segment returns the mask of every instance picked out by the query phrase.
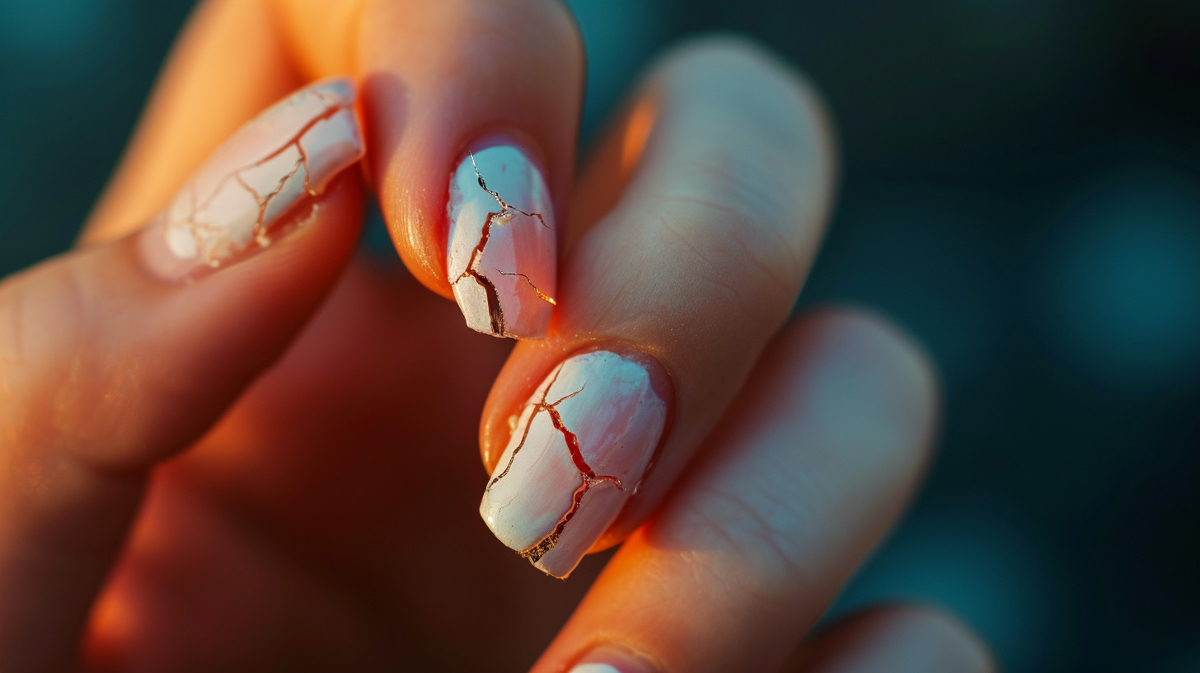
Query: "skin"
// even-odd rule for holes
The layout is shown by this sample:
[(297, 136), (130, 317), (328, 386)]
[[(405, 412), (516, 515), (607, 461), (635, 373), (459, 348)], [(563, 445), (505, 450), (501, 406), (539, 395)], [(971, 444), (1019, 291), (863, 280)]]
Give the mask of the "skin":
[[(742, 670), (993, 670), (983, 646), (954, 621), (926, 610), (883, 607), (816, 636), (789, 659), (836, 592), (900, 515), (928, 462), (938, 410), (936, 381), (924, 353), (887, 321), (862, 311), (835, 308), (788, 318), (826, 224), (834, 182), (834, 142), (819, 100), (799, 77), (750, 44), (715, 39), (681, 47), (655, 65), (576, 177), (574, 151), (583, 79), (582, 47), (566, 9), (550, 0), (326, 1), (215, 0), (202, 5), (181, 38), (126, 155), (82, 235), (80, 248), (0, 283), (0, 671), (520, 670), (564, 671), (595, 647), (612, 646), (666, 673)], [(676, 418), (658, 465), (595, 551), (625, 540), (616, 555), (588, 559), (565, 584), (542, 576), (492, 538), (475, 511), (485, 479), (471, 446), (490, 468), (507, 439), (507, 419), (558, 360), (581, 345), (607, 340), (632, 345), (662, 361), (677, 386)], [(196, 166), (240, 124), (303, 83), (334, 73), (358, 79), (369, 148), (363, 174), (346, 173), (320, 198), (317, 222), (253, 257), (186, 286), (151, 279), (137, 266), (133, 233), (161, 209)], [(559, 308), (548, 339), (511, 345), (467, 330), (450, 296), (443, 260), (445, 180), (465, 141), (497, 128), (524, 137), (541, 153), (557, 212), (562, 214)], [(374, 266), (353, 253), (367, 185), (376, 193), (408, 273)]]

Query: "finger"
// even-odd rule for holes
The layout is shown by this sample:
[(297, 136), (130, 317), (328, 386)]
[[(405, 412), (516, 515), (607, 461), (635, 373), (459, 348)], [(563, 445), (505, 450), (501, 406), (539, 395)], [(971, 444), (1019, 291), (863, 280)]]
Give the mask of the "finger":
[[(564, 577), (608, 529), (601, 547), (625, 536), (657, 505), (714, 424), (793, 305), (822, 234), (831, 193), (831, 138), (819, 102), (792, 72), (752, 46), (730, 41), (705, 41), (677, 51), (658, 65), (641, 89), (626, 122), (606, 140), (596, 167), (590, 167), (584, 193), (603, 191), (633, 171), (618, 202), (597, 223), (571, 223), (585, 229), (571, 249), (561, 273), (556, 327), (545, 341), (519, 344), (499, 378), (485, 408), (481, 437), (485, 463), (493, 475), (486, 488), (480, 511), (497, 537), (551, 575)], [(619, 145), (625, 153), (632, 132), (634, 157), (623, 163), (609, 161)], [(594, 208), (600, 194), (582, 197), (586, 208)], [(642, 128), (649, 108), (654, 116), (650, 132)]]
[(353, 252), (361, 215), (362, 184), (352, 169), (363, 150), (350, 82), (332, 81), (300, 91), (241, 130), (202, 167), (152, 225), (136, 235), (57, 258), (0, 283), (0, 645), (3, 671), (53, 671), (68, 668), (91, 604), (133, 518), (150, 468), (194, 441), (259, 373), (277, 358), (330, 289)]
[(179, 166), (193, 166), (225, 134), (283, 91), (314, 78), (347, 73), (363, 81), (364, 113), (372, 148), (368, 168), (398, 251), (414, 276), (432, 290), (457, 299), (470, 327), (499, 336), (542, 336), (552, 316), (557, 270), (557, 214), (566, 208), (583, 90), (583, 47), (568, 9), (557, 0), (445, 0), (436, 3), (383, 0), (210, 0), (198, 11), (173, 54), (128, 153), (93, 218), (84, 240), (110, 240), (158, 209), (183, 179)]
[(304, 60), (321, 63), (324, 43), (354, 43), (356, 68), (364, 83), (364, 111), (371, 143), (370, 173), (395, 244), (412, 274), (432, 290), (456, 299), (470, 327), (495, 336), (541, 337), (550, 322), (556, 285), (558, 215), (565, 208), (572, 172), (583, 85), (583, 57), (579, 34), (565, 5), (555, 0), (442, 0), (438, 2), (364, 1), (350, 38), (324, 39), (325, 0), (289, 0), (282, 3), (291, 34), (304, 36), (298, 50)]
[(695, 465), (655, 517), (625, 542), (533, 671), (540, 673), (563, 670), (578, 662), (611, 663), (620, 673), (668, 672), (769, 671), (777, 669), (894, 521), (911, 495), (926, 462), (935, 426), (936, 386), (923, 355), (891, 327), (858, 311), (828, 311), (811, 315), (785, 330), (769, 349)]
[(86, 243), (110, 241), (133, 232), (162, 209), (201, 162), (239, 127), (301, 84), (305, 77), (295, 65), (279, 23), (267, 2), (256, 0), (209, 0), (198, 5), (171, 52), (126, 151), (79, 238)]
[(365, 92), (365, 112), (372, 144), (371, 171), (387, 223), (403, 260), (418, 279), (433, 290), (456, 299), (470, 328), (498, 336), (541, 337), (549, 325), (556, 288), (558, 214), (564, 210), (571, 182), (583, 84), (582, 45), (566, 5), (555, 0), (444, 0), (437, 2), (367, 2), (358, 46)]
[(878, 607), (858, 612), (838, 621), (805, 645), (794, 662), (783, 669), (787, 673), (990, 673), (997, 670), (994, 660), (986, 647), (973, 632), (955, 618), (936, 609), (913, 606), (894, 605)]

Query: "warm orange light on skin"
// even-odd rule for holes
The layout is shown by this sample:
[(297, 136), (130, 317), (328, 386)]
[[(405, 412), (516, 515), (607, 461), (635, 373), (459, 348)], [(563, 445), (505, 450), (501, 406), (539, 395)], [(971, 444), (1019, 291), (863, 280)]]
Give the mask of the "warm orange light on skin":
[(573, 224), (563, 231), (567, 239), (562, 252), (569, 253), (578, 238), (594, 223), (604, 216), (618, 203), (637, 168), (643, 161), (652, 134), (661, 112), (661, 104), (658, 96), (648, 93), (635, 102), (633, 106), (623, 112), (618, 122), (606, 130), (603, 139), (597, 146), (597, 153), (585, 163), (571, 203), (570, 220)]
[(122, 645), (130, 641), (134, 631), (135, 617), (131, 606), (113, 592), (109, 591), (102, 594), (93, 608), (90, 621), (83, 648), (85, 653), (84, 658), (92, 664), (116, 669), (120, 665)]
[(639, 163), (656, 120), (658, 111), (656, 102), (651, 97), (638, 103), (631, 113), (624, 132), (620, 165), (620, 172), (622, 181), (626, 180), (635, 166)]

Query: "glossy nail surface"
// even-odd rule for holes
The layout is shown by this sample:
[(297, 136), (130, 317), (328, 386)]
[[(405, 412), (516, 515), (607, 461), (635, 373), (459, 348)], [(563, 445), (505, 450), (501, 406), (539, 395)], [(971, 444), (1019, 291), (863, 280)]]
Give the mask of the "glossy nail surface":
[(361, 130), (354, 110), (355, 90), (351, 81), (340, 79), (322, 82), (298, 91), (243, 126), (202, 165), (159, 218), (143, 233), (142, 248), (150, 267), (166, 277), (178, 278), (204, 267), (219, 267), (267, 245), (278, 232), (273, 228), (303, 199), (320, 194), (335, 176), (361, 159), (364, 149)]
[(550, 373), (521, 412), (513, 434), (486, 487), (479, 511), (494, 534), (544, 572), (557, 577), (566, 577), (619, 514), (647, 470), (663, 432), (668, 411), (663, 379), (650, 371), (661, 366), (646, 357), (598, 350), (571, 356)]
[(448, 207), (447, 274), (456, 300), (470, 328), (499, 337), (540, 338), (545, 335), (555, 306), (556, 276), (556, 244), (555, 221), (549, 193), (541, 171), (520, 148), (499, 138), (477, 143), (457, 167), (450, 181)]

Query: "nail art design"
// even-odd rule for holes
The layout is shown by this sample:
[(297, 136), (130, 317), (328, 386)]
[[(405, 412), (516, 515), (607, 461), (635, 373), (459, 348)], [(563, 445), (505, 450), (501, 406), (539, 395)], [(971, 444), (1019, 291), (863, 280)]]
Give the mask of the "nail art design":
[(462, 160), (451, 178), (447, 211), (449, 225), (447, 259), (448, 276), (455, 298), (470, 328), (499, 337), (539, 338), (545, 335), (555, 304), (556, 276), (556, 241), (554, 217), (544, 176), (523, 151), (511, 144), (499, 143), (473, 150)]
[(496, 536), (547, 574), (565, 578), (618, 515), (647, 470), (663, 432), (667, 411), (666, 401), (657, 389), (643, 360), (600, 349), (570, 357), (551, 372), (522, 411), (513, 434), (485, 490), (479, 512)]
[(618, 669), (608, 664), (602, 663), (585, 663), (577, 665), (571, 669), (570, 673), (622, 673)]
[(304, 197), (319, 195), (337, 174), (359, 161), (365, 152), (362, 134), (354, 109), (355, 91), (350, 80), (339, 79), (319, 83), (300, 90), (246, 124), (203, 164), (146, 234), (156, 239), (146, 248), (152, 265), (169, 276), (183, 275), (200, 266), (216, 267), (239, 258), (244, 252), (270, 244), (274, 226)]

